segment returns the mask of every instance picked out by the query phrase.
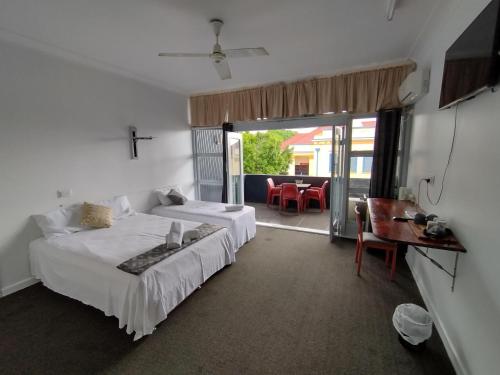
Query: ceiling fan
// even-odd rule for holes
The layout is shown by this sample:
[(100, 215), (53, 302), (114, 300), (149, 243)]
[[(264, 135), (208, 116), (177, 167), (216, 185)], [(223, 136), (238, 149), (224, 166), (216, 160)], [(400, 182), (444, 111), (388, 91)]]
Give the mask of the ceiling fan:
[(209, 21), (212, 24), (216, 39), (216, 42), (211, 53), (175, 53), (165, 52), (159, 53), (159, 57), (180, 57), (184, 58), (189, 57), (195, 57), (210, 58), (218, 74), (222, 80), (229, 79), (231, 78), (231, 73), (227, 59), (230, 58), (237, 58), (259, 56), (265, 56), (269, 54), (264, 47), (251, 48), (229, 49), (223, 50), (219, 42), (219, 38), (223, 22), (221, 19), (213, 19)]

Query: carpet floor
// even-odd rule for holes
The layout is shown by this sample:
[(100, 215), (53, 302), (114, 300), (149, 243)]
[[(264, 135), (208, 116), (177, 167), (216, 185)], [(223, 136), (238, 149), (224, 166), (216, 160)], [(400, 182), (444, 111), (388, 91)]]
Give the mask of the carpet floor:
[(38, 284), (0, 299), (0, 370), (2, 374), (181, 374), (211, 375), (322, 374), (455, 374), (436, 330), (423, 352), (410, 352), (400, 345), (391, 320), (394, 309), (400, 303), (412, 302), (424, 306), (404, 259), (399, 262), (396, 281), (391, 283), (382, 258), (372, 254), (364, 257), (361, 278), (354, 275), (354, 243), (346, 240), (332, 245), (326, 236), (259, 227), (257, 237), (238, 251), (236, 263), (215, 275), (169, 315), (168, 319), (158, 326), (154, 334), (135, 342), (122, 330), (118, 330), (118, 321), (89, 306), (57, 294)]

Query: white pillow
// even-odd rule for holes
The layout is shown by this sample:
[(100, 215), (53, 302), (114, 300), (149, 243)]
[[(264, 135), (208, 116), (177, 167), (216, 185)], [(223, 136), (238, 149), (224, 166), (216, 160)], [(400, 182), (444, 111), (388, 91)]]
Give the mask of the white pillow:
[(96, 202), (96, 204), (112, 208), (113, 214), (113, 219), (119, 219), (135, 214), (135, 211), (131, 207), (130, 203), (126, 195), (117, 196), (107, 200)]
[(172, 185), (161, 188), (155, 189), (154, 192), (159, 200), (160, 204), (166, 206), (173, 205), (174, 203), (171, 199), (167, 197), (167, 194), (172, 190), (174, 190), (182, 194), (182, 190), (180, 185)]
[(34, 220), (40, 228), (47, 239), (54, 237), (61, 236), (85, 230), (80, 224), (81, 214), (81, 204), (74, 204), (74, 205), (64, 208), (57, 209), (44, 214), (33, 215)]

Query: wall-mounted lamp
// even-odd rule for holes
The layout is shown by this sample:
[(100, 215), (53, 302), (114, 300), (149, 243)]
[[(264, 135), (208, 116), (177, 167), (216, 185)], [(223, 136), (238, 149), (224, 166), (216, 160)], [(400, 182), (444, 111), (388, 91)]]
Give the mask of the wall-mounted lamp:
[(155, 138), (155, 137), (150, 136), (146, 137), (138, 137), (137, 132), (137, 128), (134, 126), (130, 126), (129, 129), (129, 139), (131, 154), (131, 159), (138, 159), (137, 141), (142, 140), (151, 140)]

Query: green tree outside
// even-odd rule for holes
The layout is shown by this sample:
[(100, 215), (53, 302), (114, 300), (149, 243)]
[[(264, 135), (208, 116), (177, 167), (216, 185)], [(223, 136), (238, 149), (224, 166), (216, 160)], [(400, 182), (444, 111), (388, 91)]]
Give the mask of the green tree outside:
[(293, 136), (295, 132), (288, 130), (270, 130), (266, 132), (259, 132), (254, 134), (247, 132), (243, 132), (243, 152), (244, 174), (266, 174), (287, 175), (289, 166), (292, 161), (292, 150), (288, 147), (281, 151), (281, 143), (285, 140)]

